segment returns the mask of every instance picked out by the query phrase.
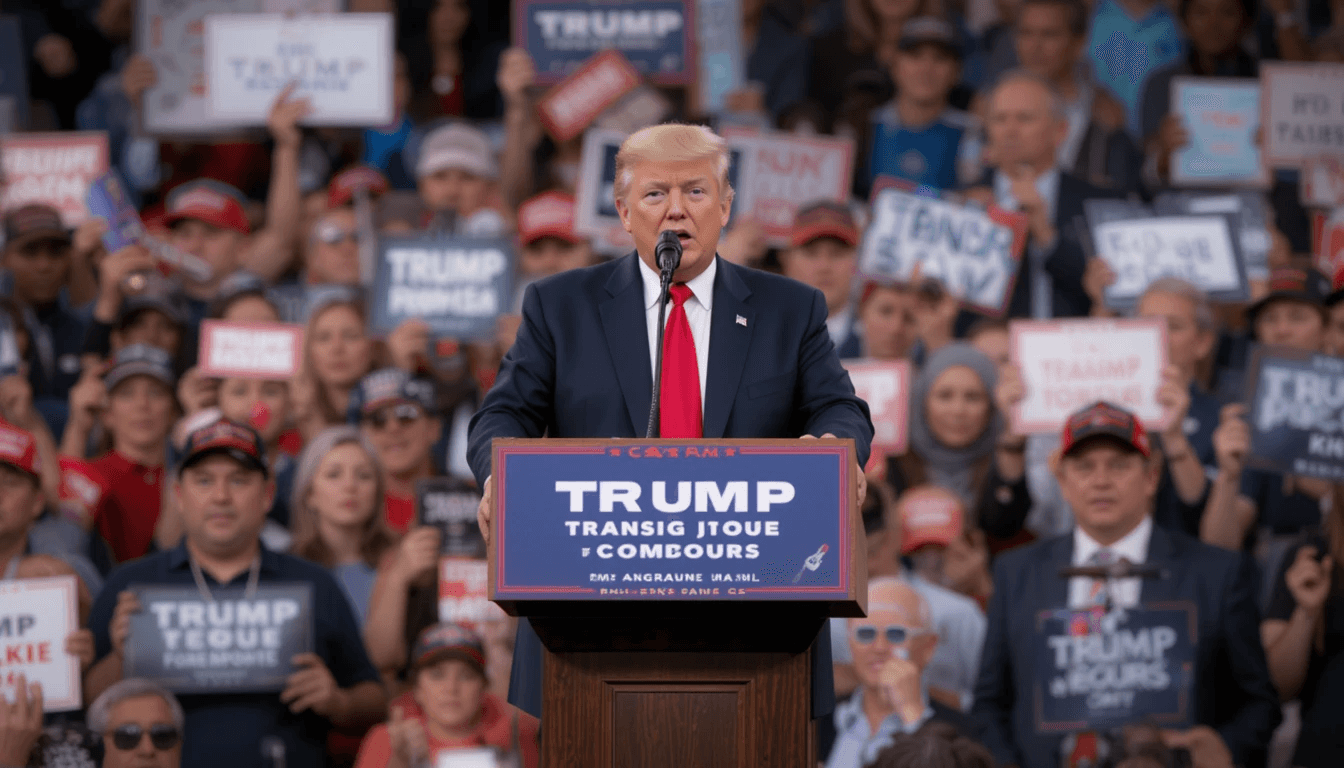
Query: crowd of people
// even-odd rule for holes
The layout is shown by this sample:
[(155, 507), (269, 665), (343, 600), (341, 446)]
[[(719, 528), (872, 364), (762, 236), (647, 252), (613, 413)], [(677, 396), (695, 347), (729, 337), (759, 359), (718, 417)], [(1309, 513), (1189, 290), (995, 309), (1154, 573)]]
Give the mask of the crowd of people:
[[(70, 228), (53, 207), (34, 203), (3, 212), (3, 309), (20, 361), (0, 382), (0, 558), (7, 580), (72, 574), (80, 580), (79, 626), (64, 648), (81, 663), (84, 710), (43, 716), (41, 688), (18, 678), (12, 703), (0, 702), (0, 766), (282, 765), (420, 766), (446, 750), (488, 747), (536, 767), (540, 713), (507, 703), (516, 621), (439, 622), (439, 529), (416, 524), (416, 484), (440, 476), (474, 487), (469, 426), (517, 337), (528, 286), (620, 255), (577, 228), (575, 200), (583, 137), (555, 141), (540, 124), (534, 60), (510, 41), (505, 6), (484, 0), (348, 0), (347, 11), (392, 13), (396, 31), (395, 121), (388, 126), (305, 128), (310, 103), (284, 91), (260, 131), (190, 141), (145, 134), (138, 113), (161, 74), (133, 42), (136, 0), (4, 0), (0, 13), (17, 15), (28, 62), (30, 131), (107, 131), (112, 164), (153, 235), (210, 266), (208, 278), (175, 269), (143, 242), (107, 252), (99, 217)], [(1254, 344), (1344, 355), (1344, 287), (1318, 271), (1296, 171), (1278, 171), (1261, 191), (1269, 263), (1244, 304), (1213, 303), (1197, 286), (1172, 277), (1150, 283), (1131, 314), (1165, 323), (1168, 367), (1156, 396), (1168, 426), (1149, 435), (1131, 413), (1105, 404), (1081, 411), (1060, 434), (1017, 434), (1009, 415), (1025, 393), (1008, 348), (1012, 320), (1112, 316), (1103, 296), (1116, 275), (1091, 249), (1082, 203), (1099, 197), (1148, 201), (1171, 188), (1171, 154), (1190, 140), (1183, 116), (1169, 111), (1173, 77), (1255, 78), (1262, 60), (1344, 62), (1344, 4), (1315, 0), (741, 0), (744, 86), (729, 93), (720, 115), (700, 114), (694, 88), (661, 87), (670, 120), (850, 139), (856, 148), (849, 199), (803, 203), (786, 246), (772, 246), (761, 221), (737, 214), (717, 250), (724, 261), (784, 275), (821, 292), (831, 344), (841, 358), (912, 362), (907, 452), (873, 456), (865, 468), (869, 616), (830, 622), (837, 707), (817, 725), (824, 766), (1174, 766), (1181, 752), (1198, 768), (1344, 765), (1344, 493), (1327, 481), (1252, 468), (1243, 377)], [(1041, 608), (1095, 604), (1089, 578), (1059, 579), (1058, 568), (1104, 564), (1099, 554), (1169, 568), (1165, 582), (1119, 579), (1106, 599), (1130, 608), (1163, 595), (1197, 601), (1200, 633), (1189, 723), (1167, 730), (1141, 718), (1117, 733), (1042, 737), (1031, 726), (1031, 617)], [(314, 641), (279, 694), (182, 695), (122, 673), (139, 584), (197, 586), (201, 590), (311, 583)], [(1028, 239), (1004, 318), (970, 313), (937, 281), (868, 280), (857, 269), (870, 189), (885, 175), (1024, 214)], [(425, 231), (514, 240), (517, 297), (490, 340), (438, 338), (418, 319), (381, 336), (371, 330), (365, 248), (380, 234)], [(303, 324), (302, 366), (293, 379), (211, 378), (198, 369), (198, 331), (203, 320)], [(1273, 741), (1285, 711), (1295, 723)]]

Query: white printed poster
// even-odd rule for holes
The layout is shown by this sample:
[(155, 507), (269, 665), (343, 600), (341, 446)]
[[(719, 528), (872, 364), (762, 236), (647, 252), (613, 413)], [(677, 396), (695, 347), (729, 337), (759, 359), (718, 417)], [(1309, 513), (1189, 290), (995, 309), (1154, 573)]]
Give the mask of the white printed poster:
[(78, 584), (75, 576), (58, 576), (47, 578), (18, 579), (0, 582), (0, 657), (3, 661), (3, 692), (9, 701), (14, 701), (16, 676), (23, 673), (28, 683), (41, 683), (45, 712), (78, 710), (82, 707), (80, 662), (77, 658), (65, 652), (67, 636), (79, 628), (77, 609)]
[(1214, 299), (1222, 301), (1245, 301), (1248, 295), (1245, 269), (1236, 247), (1228, 217), (1220, 215), (1193, 215), (1129, 219), (1100, 222), (1092, 226), (1093, 242), (1096, 255), (1106, 261), (1116, 275), (1116, 281), (1105, 290), (1107, 306), (1122, 308), (1133, 306), (1149, 284), (1161, 278), (1174, 277), (1192, 283)]

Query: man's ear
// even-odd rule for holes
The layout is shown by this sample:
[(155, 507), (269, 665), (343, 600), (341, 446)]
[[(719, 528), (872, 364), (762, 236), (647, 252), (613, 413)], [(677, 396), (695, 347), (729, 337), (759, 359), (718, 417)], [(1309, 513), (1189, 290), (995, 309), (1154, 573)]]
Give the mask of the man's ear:
[(730, 185), (727, 189), (727, 194), (723, 196), (720, 204), (721, 210), (721, 228), (727, 228), (732, 215), (732, 204), (736, 194)]
[(632, 233), (632, 227), (630, 219), (630, 210), (625, 200), (619, 197), (615, 197), (615, 206), (622, 223), (623, 227), (628, 233)]

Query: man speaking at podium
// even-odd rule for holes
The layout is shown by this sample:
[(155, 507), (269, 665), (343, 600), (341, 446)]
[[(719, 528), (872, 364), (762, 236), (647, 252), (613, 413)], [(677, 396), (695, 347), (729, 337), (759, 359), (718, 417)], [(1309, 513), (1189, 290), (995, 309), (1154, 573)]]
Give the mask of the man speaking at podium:
[[(860, 468), (867, 462), (873, 430), (866, 404), (856, 396), (846, 370), (840, 365), (826, 326), (827, 308), (822, 292), (782, 277), (734, 265), (715, 254), (720, 235), (730, 216), (733, 192), (727, 181), (729, 161), (727, 142), (705, 127), (669, 124), (642, 129), (625, 140), (616, 158), (615, 205), (637, 251), (608, 263), (558, 274), (529, 286), (524, 296), (521, 323), (515, 343), (503, 359), (497, 379), (471, 423), (468, 458), (484, 494), (478, 518), (488, 542), (492, 496), (491, 478), (492, 438), (632, 438), (646, 436), (657, 356), (660, 279), (659, 258), (680, 247), (680, 261), (672, 275), (663, 347), (657, 436), (665, 438), (781, 438), (810, 436), (852, 438)], [(520, 626), (509, 699), (540, 717), (541, 645), (525, 620)], [(814, 717), (828, 715), (831, 702), (829, 637), (823, 630), (814, 660)]]

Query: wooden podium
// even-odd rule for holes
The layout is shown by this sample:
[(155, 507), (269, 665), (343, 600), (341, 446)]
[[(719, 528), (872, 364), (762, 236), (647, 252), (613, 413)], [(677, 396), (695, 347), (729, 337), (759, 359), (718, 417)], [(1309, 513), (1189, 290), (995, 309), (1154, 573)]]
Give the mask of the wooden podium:
[[(509, 613), (529, 619), (545, 647), (542, 699), (542, 764), (548, 768), (761, 768), (816, 768), (812, 715), (812, 644), (830, 616), (862, 616), (866, 606), (866, 562), (855, 492), (856, 471), (851, 440), (496, 440), (494, 447), (495, 513), (489, 559), (491, 597)], [(755, 558), (726, 559), (729, 543), (754, 542)], [(629, 535), (634, 527), (662, 522), (664, 536)], [(711, 520), (718, 524), (719, 538), (698, 536)], [(730, 520), (759, 535), (739, 538)], [(685, 524), (680, 536), (666, 531), (674, 519)], [(724, 557), (710, 560), (710, 545), (721, 545)], [(723, 495), (745, 487), (745, 501)], [(660, 575), (677, 581), (627, 581)], [(615, 525), (616, 535), (601, 534), (607, 523)], [(638, 485), (639, 499), (627, 502)]]

